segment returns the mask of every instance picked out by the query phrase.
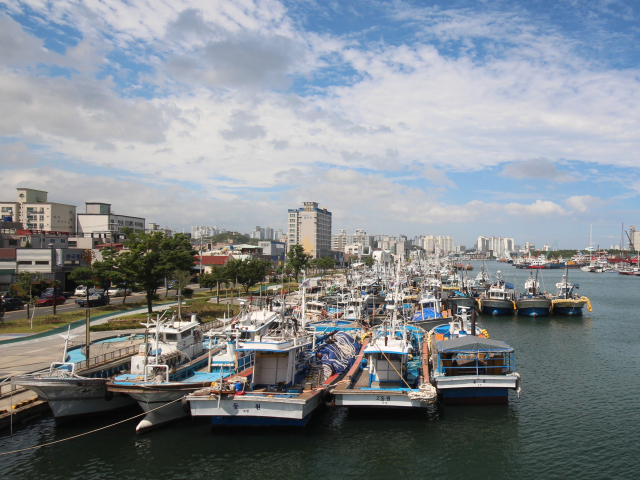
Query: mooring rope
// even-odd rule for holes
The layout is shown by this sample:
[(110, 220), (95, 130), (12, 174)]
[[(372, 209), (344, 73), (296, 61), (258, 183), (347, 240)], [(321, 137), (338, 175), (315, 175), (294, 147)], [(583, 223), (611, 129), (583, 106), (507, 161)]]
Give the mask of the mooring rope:
[(64, 439), (58, 440), (40, 445), (25, 448), (8, 452), (0, 453), (0, 456), (2, 456), (40, 448), (67, 441), (94, 433), (99, 431), (104, 430), (123, 423), (127, 422), (131, 420), (147, 414), (154, 411), (165, 407), (171, 404), (183, 399), (185, 397), (181, 397), (177, 399), (160, 406), (148, 411), (142, 413), (121, 421), (80, 434), (70, 437)]

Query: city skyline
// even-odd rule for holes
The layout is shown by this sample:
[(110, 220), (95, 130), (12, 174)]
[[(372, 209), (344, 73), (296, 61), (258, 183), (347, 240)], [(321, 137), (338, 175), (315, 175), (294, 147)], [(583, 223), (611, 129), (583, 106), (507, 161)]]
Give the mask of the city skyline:
[(370, 233), (450, 236), (470, 248), (481, 234), (514, 237), (517, 243), (556, 244), (558, 248), (585, 248), (593, 225), (593, 244), (605, 247), (620, 243), (622, 225), (640, 225), (640, 132), (640, 81), (637, 49), (640, 6), (613, 2), (469, 2), (461, 0), (438, 6), (432, 2), (302, 2), (269, 0), (240, 3), (228, 0), (157, 5), (111, 0), (86, 4), (68, 1), (34, 2), (11, 0), (0, 6), (0, 82), (4, 117), (0, 124), (0, 189), (9, 201), (16, 186), (45, 190), (62, 204), (82, 206), (86, 200), (109, 202), (115, 212), (126, 212), (181, 231), (196, 225), (215, 225), (248, 233), (260, 224), (285, 231), (282, 212), (312, 200), (333, 212), (333, 230), (364, 228)]

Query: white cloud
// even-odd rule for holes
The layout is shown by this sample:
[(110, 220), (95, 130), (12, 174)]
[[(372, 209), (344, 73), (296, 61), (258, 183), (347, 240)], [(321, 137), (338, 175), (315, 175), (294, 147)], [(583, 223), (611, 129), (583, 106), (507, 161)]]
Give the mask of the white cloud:
[(600, 197), (596, 197), (589, 195), (583, 195), (581, 196), (572, 196), (566, 199), (564, 203), (571, 209), (581, 213), (585, 213), (598, 208), (602, 207), (605, 203)]
[[(47, 19), (80, 30), (82, 41), (63, 56), (42, 50), (43, 42), (3, 17), (9, 48), (0, 48), (0, 134), (25, 142), (32, 138), (58, 156), (89, 166), (110, 166), (143, 181), (163, 186), (175, 181), (193, 185), (214, 201), (244, 198), (283, 210), (311, 197), (353, 210), (336, 216), (340, 221), (397, 224), (435, 225), (439, 222), (475, 221), (478, 212), (497, 211), (491, 222), (507, 222), (508, 216), (531, 215), (546, 218), (567, 217), (568, 209), (583, 213), (584, 195), (565, 200), (566, 209), (554, 202), (531, 197), (532, 203), (440, 202), (441, 194), (430, 185), (417, 188), (402, 184), (407, 177), (423, 177), (439, 186), (454, 187), (446, 172), (471, 172), (522, 158), (537, 159), (505, 164), (504, 173), (513, 177), (570, 181), (572, 175), (555, 167), (559, 158), (628, 166), (640, 164), (640, 84), (636, 70), (606, 70), (575, 55), (572, 41), (508, 12), (478, 15), (465, 10), (412, 9), (396, 1), (395, 19), (420, 26), (418, 39), (399, 46), (306, 31), (276, 0), (196, 2), (188, 1), (129, 2), (114, 0), (86, 3), (64, 0), (49, 2), (9, 2), (9, 9), (29, 14), (24, 4)], [(69, 78), (36, 75), (33, 70), (41, 62), (77, 69)], [(118, 56), (147, 65), (154, 70), (129, 81), (127, 62), (117, 62)], [(97, 77), (94, 70), (106, 64), (123, 77)], [(462, 46), (458, 55), (435, 47), (431, 40)], [(279, 216), (264, 210), (250, 210), (250, 224), (261, 214), (280, 223)], [(20, 170), (23, 180), (39, 181), (36, 170)], [(257, 189), (274, 189), (269, 199), (256, 193)], [(144, 98), (128, 96), (147, 87)], [(477, 44), (487, 50), (480, 59)], [(149, 207), (148, 215), (162, 215)], [(242, 216), (230, 215), (232, 223)]]

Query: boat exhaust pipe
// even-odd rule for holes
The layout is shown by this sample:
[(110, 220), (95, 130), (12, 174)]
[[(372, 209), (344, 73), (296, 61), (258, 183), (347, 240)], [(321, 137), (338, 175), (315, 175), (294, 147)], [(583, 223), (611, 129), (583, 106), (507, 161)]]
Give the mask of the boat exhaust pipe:
[(471, 335), (475, 336), (476, 334), (476, 312), (474, 307), (471, 312)]

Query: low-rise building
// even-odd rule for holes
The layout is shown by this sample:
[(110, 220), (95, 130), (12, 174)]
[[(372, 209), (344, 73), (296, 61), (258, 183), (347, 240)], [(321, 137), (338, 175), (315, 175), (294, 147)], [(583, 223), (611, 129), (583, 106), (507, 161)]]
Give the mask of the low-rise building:
[(79, 237), (86, 237), (99, 238), (103, 243), (112, 242), (117, 243), (124, 240), (123, 228), (128, 228), (136, 232), (145, 232), (145, 219), (141, 217), (136, 217), (118, 214), (111, 212), (111, 204), (96, 202), (86, 202), (86, 212), (77, 215), (77, 231)]

